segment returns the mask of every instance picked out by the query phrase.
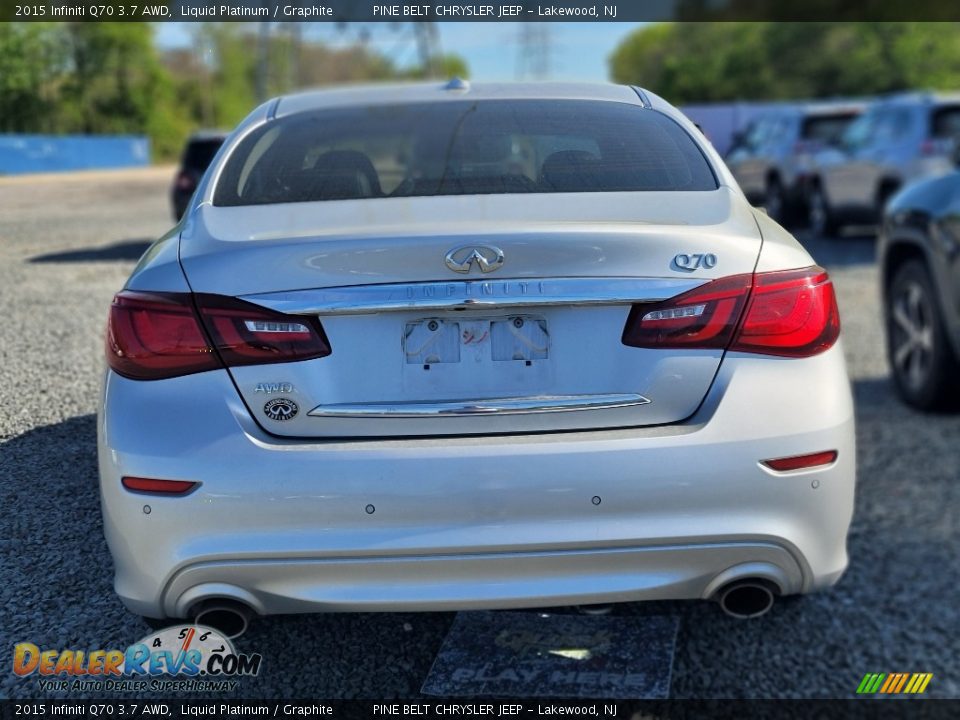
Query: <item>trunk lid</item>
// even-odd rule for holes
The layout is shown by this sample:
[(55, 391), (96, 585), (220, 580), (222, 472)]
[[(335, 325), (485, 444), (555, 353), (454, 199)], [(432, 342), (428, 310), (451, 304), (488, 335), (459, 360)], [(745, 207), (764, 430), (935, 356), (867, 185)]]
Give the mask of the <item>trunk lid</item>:
[[(285, 313), (319, 316), (332, 348), (331, 356), (308, 361), (230, 368), (230, 372), (245, 402), (265, 429), (279, 435), (305, 437), (368, 437), (541, 432), (676, 423), (692, 414), (706, 394), (722, 358), (722, 350), (651, 350), (625, 346), (620, 340), (632, 303), (668, 299), (713, 278), (753, 271), (761, 240), (750, 208), (726, 188), (709, 192), (619, 193), (471, 196), (369, 200), (222, 208), (205, 205), (186, 223), (181, 244), (181, 261), (193, 291), (238, 297)], [(709, 254), (717, 258), (713, 267), (678, 269), (675, 256)], [(269, 410), (277, 399), (294, 402), (297, 411), (279, 416)]]

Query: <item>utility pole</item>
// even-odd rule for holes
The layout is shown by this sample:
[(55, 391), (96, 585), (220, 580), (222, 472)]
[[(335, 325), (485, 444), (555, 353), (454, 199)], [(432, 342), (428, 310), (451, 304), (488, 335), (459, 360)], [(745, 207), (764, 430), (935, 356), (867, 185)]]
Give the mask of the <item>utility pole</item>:
[(519, 43), (516, 65), (516, 79), (530, 79), (541, 80), (546, 79), (550, 76), (551, 66), (551, 30), (548, 23), (523, 23), (520, 30)]
[(287, 90), (294, 90), (299, 89), (302, 83), (300, 69), (302, 37), (302, 24), (298, 22), (289, 23), (290, 27), (290, 42), (288, 62), (289, 73)]
[(438, 30), (435, 22), (417, 22), (411, 23), (415, 37), (420, 63), (427, 78), (436, 78), (441, 70), (438, 64), (441, 54)]
[(271, 23), (267, 22), (260, 22), (258, 32), (258, 55), (256, 71), (256, 79), (255, 88), (258, 102), (264, 102), (268, 96), (269, 63), (270, 27)]

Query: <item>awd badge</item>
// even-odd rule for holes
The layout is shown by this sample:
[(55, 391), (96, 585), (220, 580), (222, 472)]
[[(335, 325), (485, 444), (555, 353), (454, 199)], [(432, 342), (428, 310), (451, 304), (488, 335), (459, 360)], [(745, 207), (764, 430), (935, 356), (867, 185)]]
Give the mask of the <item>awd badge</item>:
[(288, 382), (270, 383), (265, 383), (261, 382), (256, 385), (254, 389), (254, 393), (263, 393), (267, 394), (282, 393), (288, 393), (293, 392), (294, 389), (292, 384)]
[(299, 407), (293, 400), (285, 398), (277, 398), (266, 402), (263, 409), (266, 416), (272, 420), (281, 422), (293, 419), (298, 413)]

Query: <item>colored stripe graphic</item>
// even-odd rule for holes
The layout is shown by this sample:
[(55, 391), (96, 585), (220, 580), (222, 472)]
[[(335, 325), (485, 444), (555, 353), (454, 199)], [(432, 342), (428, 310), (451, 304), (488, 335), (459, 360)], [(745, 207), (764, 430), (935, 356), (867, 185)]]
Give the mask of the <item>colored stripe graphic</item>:
[(857, 693), (862, 694), (871, 694), (876, 692), (879, 688), (881, 683), (886, 676), (886, 674), (880, 673), (867, 673), (862, 680), (860, 685), (857, 690)]
[(906, 673), (902, 673), (895, 687), (891, 689), (891, 693), (900, 693), (907, 680), (910, 674)]
[(891, 673), (887, 678), (887, 679), (882, 686), (879, 691), (881, 693), (889, 693), (896, 684), (899, 679), (900, 675), (896, 673)]
[(856, 694), (920, 694), (924, 693), (933, 676), (933, 673), (866, 673), (856, 689)]

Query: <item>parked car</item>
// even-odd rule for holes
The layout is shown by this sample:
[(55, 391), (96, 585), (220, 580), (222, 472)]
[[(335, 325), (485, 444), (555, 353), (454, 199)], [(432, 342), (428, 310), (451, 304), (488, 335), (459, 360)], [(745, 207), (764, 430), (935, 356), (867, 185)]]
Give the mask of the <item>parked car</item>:
[(150, 617), (190, 617), (236, 635), (252, 614), (322, 611), (536, 607), (671, 598), (713, 598), (739, 618), (763, 614), (777, 596), (828, 588), (844, 572), (855, 477), (854, 418), (833, 285), (796, 239), (747, 202), (716, 151), (681, 113), (652, 93), (630, 87), (574, 84), (473, 85), (459, 84), (328, 90), (284, 97), (256, 109), (229, 138), (191, 200), (189, 232), (172, 231), (150, 250), (110, 307), (99, 431), (100, 476), (105, 534), (115, 562), (115, 588), (130, 610)]
[(807, 186), (814, 156), (818, 152), (837, 143), (845, 130), (864, 110), (866, 104), (851, 102), (829, 102), (789, 106), (767, 111), (753, 121), (737, 138), (726, 158), (727, 164), (750, 201), (765, 208), (769, 216), (782, 223), (789, 223), (806, 215)]
[(846, 224), (877, 224), (880, 220), (885, 203), (901, 187), (912, 181), (946, 174), (953, 169), (952, 157), (956, 138), (960, 133), (960, 94), (906, 94), (879, 101), (848, 127), (837, 147), (828, 149), (816, 156), (816, 168), (812, 174), (808, 201), (810, 226), (819, 234), (830, 237)]
[(888, 355), (895, 385), (902, 399), (910, 405), (923, 410), (956, 408), (960, 399), (960, 171), (948, 175), (912, 184), (892, 199), (886, 211), (880, 235), (879, 250)]
[(179, 221), (184, 214), (185, 210), (203, 175), (226, 138), (228, 133), (224, 131), (214, 130), (197, 132), (188, 139), (181, 156), (181, 162), (171, 190), (171, 197), (174, 219)]

